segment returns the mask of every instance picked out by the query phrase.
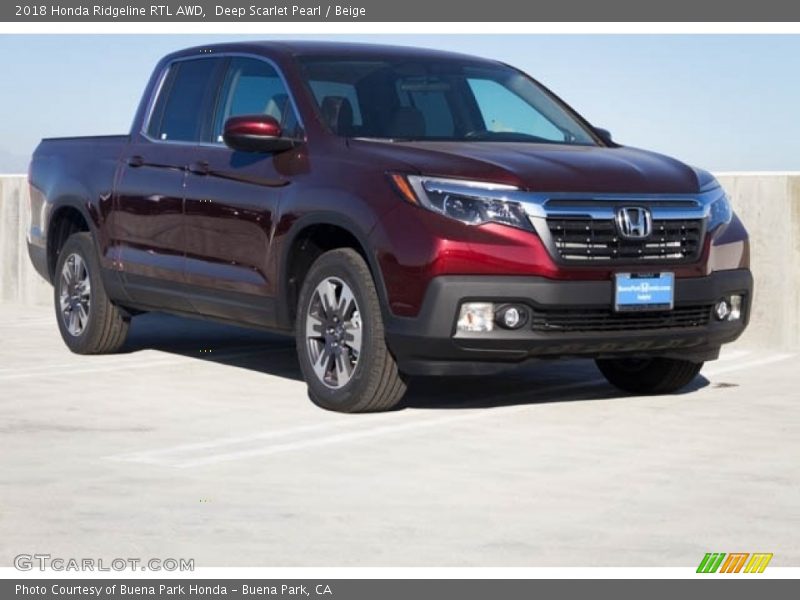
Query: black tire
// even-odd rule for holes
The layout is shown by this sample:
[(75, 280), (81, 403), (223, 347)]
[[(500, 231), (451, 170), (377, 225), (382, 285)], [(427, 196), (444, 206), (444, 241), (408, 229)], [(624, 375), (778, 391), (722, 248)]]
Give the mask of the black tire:
[[(90, 233), (80, 232), (70, 236), (60, 251), (54, 276), (54, 302), (57, 321), (62, 338), (71, 351), (80, 354), (103, 354), (117, 352), (124, 344), (129, 327), (129, 318), (120, 311), (110, 300), (103, 286), (99, 262)], [(76, 334), (70, 331), (68, 319), (61, 310), (61, 301), (62, 291), (69, 286), (64, 274), (64, 264), (71, 260), (74, 266), (74, 256), (79, 257), (83, 264), (90, 284), (90, 295), (85, 310), (88, 315), (80, 332)]]
[(601, 372), (610, 383), (625, 391), (638, 394), (665, 394), (677, 391), (689, 384), (698, 374), (702, 368), (703, 362), (697, 363), (684, 360), (657, 357), (653, 358), (610, 359), (596, 360), (596, 364)]
[[(298, 303), (296, 326), (296, 343), (299, 362), (312, 401), (320, 407), (330, 410), (349, 413), (386, 411), (395, 407), (403, 397), (406, 387), (386, 343), (380, 303), (372, 276), (364, 259), (354, 249), (342, 248), (326, 252), (313, 263), (303, 283)], [(345, 284), (355, 301), (350, 308), (359, 312), (357, 318), (352, 312), (348, 317), (338, 310), (320, 311), (322, 299), (318, 289), (329, 282), (337, 282), (336, 293), (343, 294)], [(346, 345), (345, 336), (337, 343), (335, 338), (309, 339), (308, 326), (314, 331), (328, 331), (330, 336), (335, 336), (322, 322), (331, 323), (334, 318), (328, 312), (339, 314), (343, 327), (346, 320), (351, 329), (343, 328), (344, 336), (358, 324), (360, 339), (358, 352)], [(346, 382), (340, 383), (337, 375), (335, 381), (326, 383), (326, 369), (330, 374), (332, 380), (340, 360), (347, 360), (349, 371)], [(335, 351), (329, 361), (322, 354)], [(347, 302), (337, 300), (337, 306), (344, 306)], [(314, 361), (313, 355), (316, 351), (319, 360)], [(326, 362), (329, 367), (319, 366)]]

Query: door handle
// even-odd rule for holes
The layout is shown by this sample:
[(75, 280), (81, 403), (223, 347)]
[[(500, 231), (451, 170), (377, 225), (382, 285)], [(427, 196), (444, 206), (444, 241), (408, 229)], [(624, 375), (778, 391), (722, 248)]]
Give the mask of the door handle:
[(192, 173), (199, 175), (207, 175), (209, 172), (209, 163), (206, 161), (198, 161), (188, 165), (187, 169)]
[(129, 167), (136, 168), (143, 166), (144, 160), (142, 156), (138, 155), (134, 155), (127, 158), (126, 163)]

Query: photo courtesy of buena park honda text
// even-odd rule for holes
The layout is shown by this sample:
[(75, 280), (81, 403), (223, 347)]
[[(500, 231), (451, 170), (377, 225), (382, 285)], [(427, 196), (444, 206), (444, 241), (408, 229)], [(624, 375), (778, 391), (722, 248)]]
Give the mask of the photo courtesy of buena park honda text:
[(0, 5), (0, 333), (0, 596), (1, 600), (152, 599), (488, 600), (504, 598), (785, 598), (797, 596), (800, 564), (800, 7), (776, 0), (757, 3), (596, 1), (392, 2), (247, 1), (172, 3), (60, 0)]

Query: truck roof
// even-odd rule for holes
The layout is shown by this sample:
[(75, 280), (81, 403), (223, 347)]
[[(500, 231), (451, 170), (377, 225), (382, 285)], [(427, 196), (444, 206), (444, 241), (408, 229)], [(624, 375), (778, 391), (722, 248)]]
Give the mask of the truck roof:
[(219, 52), (243, 52), (259, 54), (272, 58), (280, 57), (317, 56), (345, 56), (359, 58), (406, 58), (455, 59), (493, 63), (497, 61), (464, 54), (446, 51), (408, 46), (401, 46), (359, 43), (299, 40), (255, 40), (250, 41), (212, 44), (187, 48), (170, 54), (167, 59)]

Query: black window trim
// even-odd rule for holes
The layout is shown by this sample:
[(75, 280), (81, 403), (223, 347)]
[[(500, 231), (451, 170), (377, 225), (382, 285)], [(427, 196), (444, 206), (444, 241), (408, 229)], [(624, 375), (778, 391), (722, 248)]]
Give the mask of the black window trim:
[[(302, 131), (302, 137), (300, 141), (305, 141), (306, 129), (292, 91), (281, 69), (273, 60), (257, 54), (242, 52), (222, 52), (199, 56), (183, 56), (175, 58), (166, 63), (159, 74), (158, 82), (151, 97), (139, 132), (141, 136), (150, 142), (154, 143), (189, 146), (195, 146), (219, 148), (224, 147), (224, 143), (220, 142), (173, 140), (164, 140), (152, 137), (148, 132), (154, 112), (161, 94), (165, 92), (165, 84), (171, 68), (177, 63), (192, 60), (219, 59), (225, 60), (224, 69), (227, 70), (231, 58), (240, 57), (260, 60), (270, 65), (275, 71), (282, 82), (288, 96), (297, 121)], [(214, 112), (218, 104), (220, 91), (218, 85), (213, 100)]]

